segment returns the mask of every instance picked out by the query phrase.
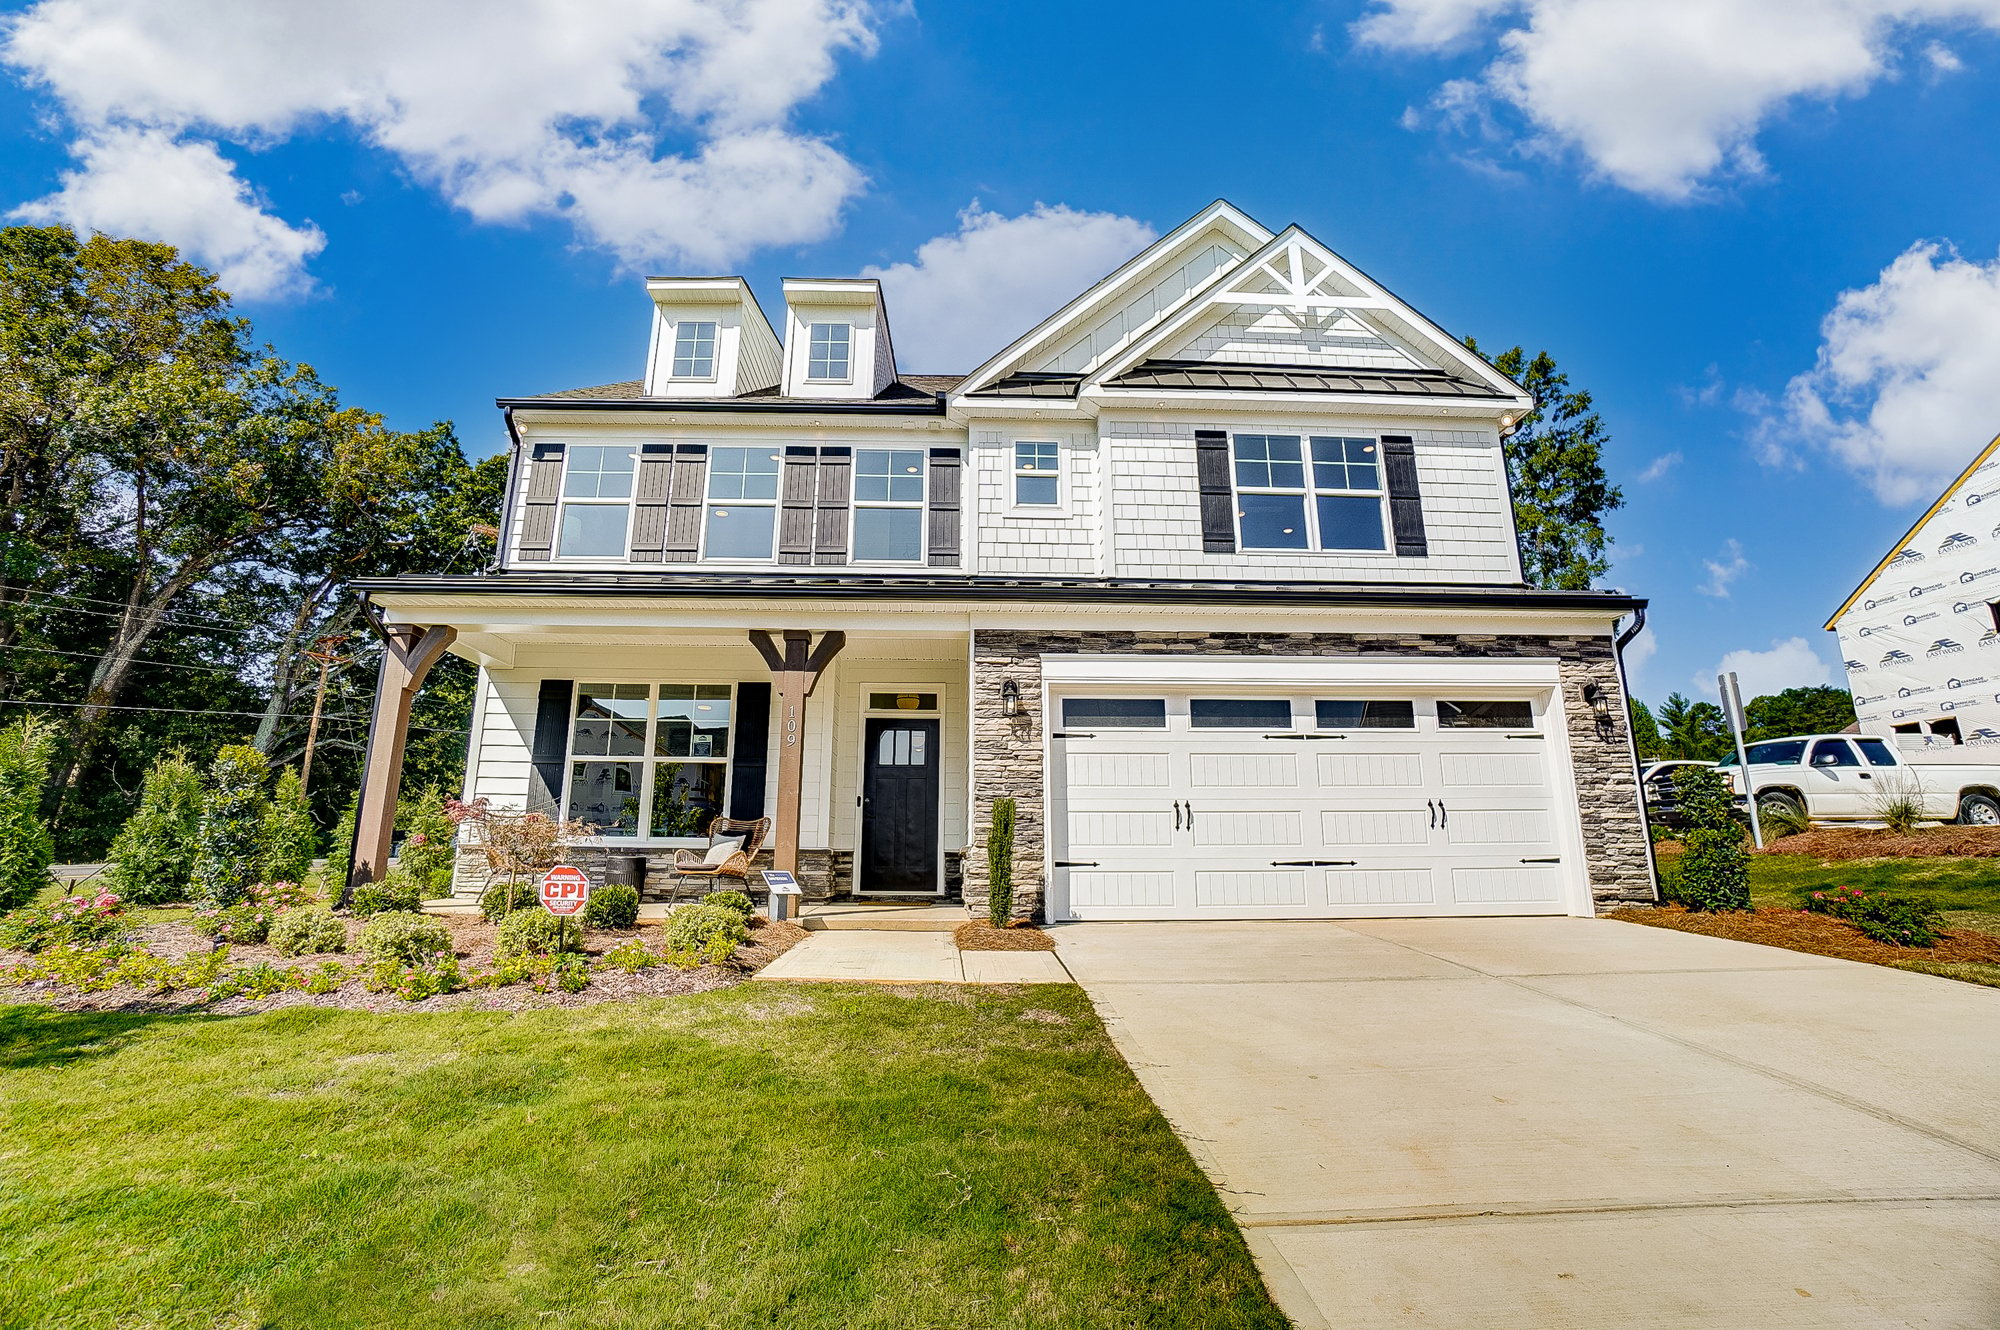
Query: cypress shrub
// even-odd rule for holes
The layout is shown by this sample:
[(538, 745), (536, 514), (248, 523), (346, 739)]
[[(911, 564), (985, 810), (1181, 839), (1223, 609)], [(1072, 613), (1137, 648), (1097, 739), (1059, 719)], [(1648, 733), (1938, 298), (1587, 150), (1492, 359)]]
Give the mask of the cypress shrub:
[(193, 877), (195, 893), (204, 902), (220, 908), (240, 901), (261, 867), (259, 841), (266, 801), (263, 791), (269, 768), (264, 755), (248, 745), (230, 745), (220, 750), (210, 768), (198, 826)]
[(629, 885), (608, 884), (593, 891), (586, 902), (582, 917), (584, 924), (589, 927), (613, 929), (628, 929), (636, 924), (640, 902), (637, 890)]
[(324, 871), (321, 893), (328, 901), (337, 902), (343, 893), (352, 868), (352, 854), (358, 816), (358, 797), (349, 801), (336, 824), (327, 847), (327, 861)]
[(280, 773), (275, 792), (260, 820), (259, 841), (261, 876), (263, 881), (301, 883), (309, 877), (317, 850), (318, 835), (311, 811), (297, 772), (287, 769)]
[(0, 912), (27, 905), (54, 881), (50, 869), (54, 856), (53, 836), (41, 814), (42, 800), (56, 748), (55, 731), (44, 721), (31, 715), (0, 729)]
[(1670, 884), (1669, 897), (1692, 911), (1749, 911), (1748, 864), (1743, 825), (1737, 822), (1729, 789), (1720, 775), (1708, 768), (1685, 768), (1674, 775), (1682, 813), (1688, 822), (1678, 880)]
[(451, 894), (456, 853), (456, 825), (445, 812), (445, 794), (434, 786), (425, 788), (415, 799), (404, 802), (399, 811), (398, 822), (406, 832), (398, 858), (399, 866), (419, 882), (430, 897), (439, 897)]
[(1016, 800), (1002, 797), (993, 802), (987, 842), (989, 879), (987, 904), (990, 923), (996, 927), (1007, 927), (1012, 920), (1014, 911), (1013, 875), (1016, 821)]
[(157, 904), (187, 900), (190, 893), (203, 794), (203, 780), (198, 768), (179, 751), (157, 758), (145, 773), (138, 807), (117, 834), (108, 854), (112, 862), (107, 874), (114, 890), (126, 904)]

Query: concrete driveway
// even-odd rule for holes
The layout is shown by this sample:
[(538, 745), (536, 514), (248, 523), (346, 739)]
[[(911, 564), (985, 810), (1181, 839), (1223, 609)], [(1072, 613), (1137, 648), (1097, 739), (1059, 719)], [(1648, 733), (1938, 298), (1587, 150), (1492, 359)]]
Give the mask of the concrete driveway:
[(2000, 990), (1615, 921), (1558, 918), (1255, 923), (1086, 924), (1056, 929), (1060, 957), (1098, 1005), (1125, 1055), (1234, 1210), (1279, 1301), (1301, 1327), (1591, 1327), (1966, 1327), (2000, 1327)]

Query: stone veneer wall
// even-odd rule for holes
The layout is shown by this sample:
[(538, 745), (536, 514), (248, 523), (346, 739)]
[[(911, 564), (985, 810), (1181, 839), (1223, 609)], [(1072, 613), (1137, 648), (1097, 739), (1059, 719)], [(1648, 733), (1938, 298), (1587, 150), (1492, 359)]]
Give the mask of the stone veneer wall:
[[(805, 901), (821, 901), (851, 894), (853, 852), (846, 850), (801, 850), (798, 877)], [(455, 897), (477, 899), (489, 884), (482, 855), (475, 852), (461, 854), (455, 867), (453, 890)], [(647, 851), (648, 869), (642, 900), (666, 900), (673, 883), (673, 852)], [(610, 857), (633, 852), (594, 845), (574, 848), (565, 861), (584, 870), (594, 887), (603, 885)], [(956, 898), (960, 887), (961, 866), (958, 852), (948, 852), (945, 857), (946, 898)], [(767, 849), (757, 857), (756, 868), (771, 867), (772, 853)], [(684, 889), (687, 894), (704, 889), (692, 878)], [(751, 894), (758, 897), (762, 890), (753, 886)]]
[[(1262, 656), (1330, 656), (1554, 657), (1559, 661), (1561, 699), (1567, 722), (1588, 872), (1594, 899), (1600, 909), (1655, 900), (1647, 841), (1628, 738), (1628, 717), (1611, 639), (1603, 636), (1383, 635), (1348, 633), (1094, 632), (976, 631), (972, 651), (974, 673), (980, 681), (974, 707), (974, 834), (963, 872), (964, 899), (976, 916), (985, 910), (987, 875), (984, 849), (994, 798), (1010, 796), (1017, 801), (1016, 911), (1032, 918), (1042, 915), (1045, 829), (1041, 659), (1044, 654), (1192, 654)], [(1608, 719), (1601, 720), (1580, 695), (1585, 682), (1595, 682), (1611, 700)], [(1009, 677), (1019, 685), (1023, 710), (1013, 719), (1001, 714), (1000, 688)]]

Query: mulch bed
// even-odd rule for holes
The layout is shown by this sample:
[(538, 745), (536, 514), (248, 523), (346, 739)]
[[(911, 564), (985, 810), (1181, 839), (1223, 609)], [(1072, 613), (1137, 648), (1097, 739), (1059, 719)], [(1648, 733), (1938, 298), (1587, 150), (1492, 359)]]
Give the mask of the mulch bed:
[(2000, 935), (1967, 929), (1940, 931), (1938, 945), (1928, 948), (1895, 946), (1870, 940), (1854, 926), (1831, 917), (1800, 910), (1768, 907), (1749, 912), (1690, 912), (1679, 905), (1611, 910), (1608, 917), (1636, 923), (1755, 943), (1831, 957), (1887, 965), (1919, 961), (1939, 963), (1974, 962), (2000, 964)]
[(1807, 855), (1827, 860), (1928, 857), (2000, 858), (2000, 827), (1940, 826), (1932, 828), (1922, 828), (1900, 835), (1889, 830), (1865, 828), (1815, 829), (1769, 841), (1762, 853)]
[[(467, 990), (408, 1003), (392, 993), (368, 991), (357, 977), (327, 995), (290, 990), (262, 999), (235, 997), (208, 1004), (192, 993), (152, 994), (130, 987), (90, 993), (70, 992), (47, 980), (17, 986), (3, 982), (6, 971), (33, 959), (29, 954), (0, 949), (0, 1001), (39, 1003), (61, 1011), (204, 1011), (220, 1014), (244, 1014), (284, 1007), (306, 1006), (389, 1013), (467, 1010), (513, 1011), (553, 1007), (574, 1008), (615, 1001), (703, 992), (740, 983), (809, 935), (805, 929), (788, 922), (773, 922), (754, 917), (750, 935), (727, 964), (686, 970), (664, 965), (634, 972), (608, 968), (592, 970), (590, 984), (580, 993), (536, 992), (528, 982), (502, 988)], [(492, 963), (498, 928), (475, 915), (433, 915), (451, 930), (456, 957), (468, 968)], [(126, 936), (135, 944), (161, 957), (179, 959), (209, 950), (211, 943), (185, 924), (161, 923), (133, 928)], [(266, 962), (278, 967), (297, 967), (308, 972), (325, 960), (359, 968), (364, 959), (354, 951), (285, 957), (268, 945), (232, 943), (228, 954), (231, 968)], [(585, 929), (584, 953), (593, 958), (637, 935), (657, 951), (659, 923), (648, 921), (630, 930)], [(349, 948), (353, 947), (366, 920), (347, 920)]]
[(1054, 951), (1055, 940), (1041, 929), (1027, 926), (997, 928), (985, 921), (970, 921), (954, 929), (954, 939), (959, 949), (969, 951)]

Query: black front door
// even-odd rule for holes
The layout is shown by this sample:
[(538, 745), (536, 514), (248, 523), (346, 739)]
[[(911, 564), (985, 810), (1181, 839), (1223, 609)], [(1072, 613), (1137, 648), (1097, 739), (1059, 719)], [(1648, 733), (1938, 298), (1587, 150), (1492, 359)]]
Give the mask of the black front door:
[(933, 893), (938, 890), (939, 812), (941, 758), (939, 747), (940, 723), (935, 719), (870, 718), (864, 727), (867, 754), (863, 788), (860, 862), (856, 885), (858, 892)]

